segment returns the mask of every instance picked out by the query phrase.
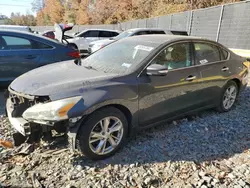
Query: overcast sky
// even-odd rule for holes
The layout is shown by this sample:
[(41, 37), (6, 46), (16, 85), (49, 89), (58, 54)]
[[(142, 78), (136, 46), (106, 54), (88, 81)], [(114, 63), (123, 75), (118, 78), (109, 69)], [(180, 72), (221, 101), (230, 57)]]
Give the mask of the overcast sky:
[(31, 3), (34, 1), (32, 0), (0, 0), (0, 14), (1, 14), (5, 15), (9, 17), (13, 11), (15, 13), (20, 12), (22, 14), (26, 14), (28, 12), (32, 14), (34, 14), (31, 9), (32, 8)]

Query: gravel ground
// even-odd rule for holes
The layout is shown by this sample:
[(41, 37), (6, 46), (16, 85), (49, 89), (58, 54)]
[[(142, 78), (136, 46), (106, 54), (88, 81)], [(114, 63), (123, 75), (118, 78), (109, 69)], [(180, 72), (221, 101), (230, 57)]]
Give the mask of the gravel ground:
[[(78, 187), (112, 187), (116, 188), (123, 187), (136, 187), (140, 188), (153, 187), (225, 187), (245, 188), (250, 186), (250, 117), (249, 113), (250, 101), (250, 85), (242, 94), (235, 108), (231, 111), (227, 113), (218, 113), (212, 110), (202, 112), (197, 116), (189, 120), (185, 119), (168, 123), (140, 132), (135, 139), (129, 141), (127, 145), (114, 156), (105, 160), (94, 162), (87, 159), (81, 156), (71, 154), (67, 149), (63, 149), (64, 143), (63, 138), (58, 138), (57, 142), (49, 148), (45, 146), (28, 145), (26, 150), (35, 151), (28, 154), (24, 152), (20, 152), (21, 148), (16, 148), (12, 150), (8, 150), (0, 147), (0, 186), (19, 187), (65, 187), (69, 188)], [(0, 138), (11, 139), (8, 120), (2, 115), (0, 121)], [(0, 108), (2, 114), (4, 108)]]

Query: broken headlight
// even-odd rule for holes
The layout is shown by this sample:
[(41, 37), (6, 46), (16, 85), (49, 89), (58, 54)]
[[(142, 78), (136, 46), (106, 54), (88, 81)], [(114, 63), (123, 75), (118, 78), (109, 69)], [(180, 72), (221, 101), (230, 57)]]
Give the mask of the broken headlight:
[(68, 119), (68, 115), (67, 114), (68, 112), (82, 97), (79, 96), (77, 97), (68, 98), (56, 101), (45, 103), (39, 103), (27, 109), (22, 115), (25, 119), (30, 120), (39, 120), (56, 121)]

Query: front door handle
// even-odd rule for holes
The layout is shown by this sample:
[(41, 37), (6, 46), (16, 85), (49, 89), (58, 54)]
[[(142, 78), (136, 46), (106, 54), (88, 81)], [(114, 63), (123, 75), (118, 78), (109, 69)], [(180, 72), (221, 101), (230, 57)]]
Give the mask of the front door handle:
[(196, 79), (196, 76), (188, 76), (186, 79), (186, 81), (192, 81)]
[(223, 67), (221, 70), (224, 72), (229, 70), (229, 68), (227, 67)]

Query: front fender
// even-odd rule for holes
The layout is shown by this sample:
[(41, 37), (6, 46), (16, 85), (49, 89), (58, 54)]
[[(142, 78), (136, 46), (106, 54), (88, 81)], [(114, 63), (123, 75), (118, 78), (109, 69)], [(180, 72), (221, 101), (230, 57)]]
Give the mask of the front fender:
[(130, 131), (129, 132), (129, 136), (134, 136), (136, 131), (136, 127), (138, 127), (138, 115), (137, 98), (133, 98), (135, 99), (130, 99), (126, 100), (122, 99), (115, 99), (102, 101), (98, 101), (92, 100), (91, 104), (89, 101), (82, 99), (68, 112), (68, 117), (71, 118), (77, 117), (81, 116), (82, 118), (80, 120), (73, 124), (70, 121), (70, 125), (68, 131), (68, 139), (70, 147), (72, 151), (75, 151), (76, 147), (76, 139), (78, 131), (80, 127), (85, 120), (85, 119), (88, 115), (101, 108), (106, 106), (113, 105), (119, 105), (124, 107), (128, 109), (132, 115)]
[(131, 114), (132, 118), (131, 124), (136, 125), (137, 125), (138, 121), (136, 116), (139, 108), (138, 105), (138, 96), (136, 92), (132, 90), (120, 88), (118, 86), (118, 90), (112, 92), (108, 89), (96, 89), (84, 90), (81, 95), (82, 95), (82, 99), (69, 110), (67, 114), (69, 118), (80, 117), (82, 117), (90, 114), (100, 108), (111, 105), (119, 105), (126, 108)]

